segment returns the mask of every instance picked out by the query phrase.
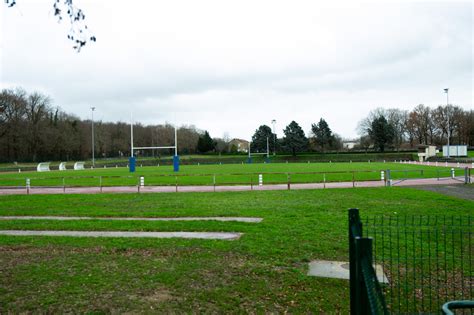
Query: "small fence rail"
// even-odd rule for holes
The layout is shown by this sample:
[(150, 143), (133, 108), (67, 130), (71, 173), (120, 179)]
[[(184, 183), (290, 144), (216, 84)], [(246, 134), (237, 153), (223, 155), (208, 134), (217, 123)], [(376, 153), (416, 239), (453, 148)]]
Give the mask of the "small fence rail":
[[(473, 314), (474, 284), (474, 216), (415, 216), (380, 215), (360, 218), (358, 209), (349, 209), (349, 236), (351, 314), (388, 314), (439, 313), (444, 304), (471, 308), (463, 314)], [(382, 274), (376, 274), (373, 266), (381, 266)]]
[(30, 189), (41, 188), (61, 189), (65, 192), (67, 188), (96, 187), (101, 191), (107, 187), (136, 187), (139, 192), (141, 188), (150, 187), (175, 187), (178, 192), (178, 187), (191, 186), (210, 186), (215, 188), (221, 186), (249, 186), (251, 190), (256, 186), (284, 185), (289, 189), (296, 184), (318, 184), (318, 188), (326, 188), (327, 185), (343, 183), (347, 187), (357, 187), (357, 183), (370, 182), (370, 186), (394, 186), (406, 181), (422, 179), (452, 180), (469, 184), (472, 180), (471, 169), (466, 169), (426, 170), (375, 170), (304, 172), (270, 172), (248, 173), (171, 174), (127, 175), (73, 176), (68, 177), (50, 176), (37, 176), (29, 178), (19, 178), (11, 177), (2, 179), (0, 185), (1, 189), (25, 189), (28, 193)]

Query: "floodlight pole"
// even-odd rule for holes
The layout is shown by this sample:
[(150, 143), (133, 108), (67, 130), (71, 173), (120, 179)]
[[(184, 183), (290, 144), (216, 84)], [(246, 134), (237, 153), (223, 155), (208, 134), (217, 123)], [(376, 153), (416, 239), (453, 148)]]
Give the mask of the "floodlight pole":
[(269, 137), (267, 137), (267, 158), (269, 158)]
[(444, 91), (446, 93), (447, 105), (446, 109), (447, 117), (447, 157), (449, 160), (450, 156), (450, 126), (449, 107), (449, 96), (448, 91), (449, 93), (449, 88), (445, 88)]
[(94, 146), (95, 148), (94, 141), (94, 121), (93, 112), (94, 114), (95, 107), (91, 107), (92, 116), (91, 120), (92, 130), (92, 163), (94, 168), (95, 166), (95, 157)]
[(276, 136), (275, 127), (276, 121), (274, 118), (272, 121), (273, 126), (274, 142), (274, 150), (273, 154), (275, 157), (276, 153)]

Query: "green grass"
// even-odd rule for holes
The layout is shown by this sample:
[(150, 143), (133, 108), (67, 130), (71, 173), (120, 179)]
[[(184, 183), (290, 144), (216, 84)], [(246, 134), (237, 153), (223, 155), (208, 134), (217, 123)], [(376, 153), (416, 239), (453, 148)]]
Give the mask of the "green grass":
[(232, 231), (245, 233), (240, 240), (232, 241), (219, 241), (164, 239), (133, 239), (0, 236), (0, 313), (41, 312), (59, 313), (70, 312), (142, 312), (175, 313), (217, 312), (222, 313), (267, 313), (271, 312), (312, 313), (348, 313), (348, 281), (342, 280), (306, 277), (307, 263), (314, 259), (337, 260), (348, 261), (347, 208), (360, 207), (362, 216), (379, 214), (406, 215), (474, 215), (474, 202), (407, 188), (350, 189), (213, 193), (159, 194), (48, 195), (0, 196), (0, 215), (139, 216), (252, 216), (265, 218), (258, 224), (230, 222), (194, 222), (66, 221), (0, 221), (0, 229), (191, 231)]
[[(287, 183), (289, 174), (292, 183), (330, 182), (347, 181), (380, 180), (380, 171), (391, 169), (392, 179), (411, 178), (422, 178), (449, 177), (451, 168), (393, 163), (355, 163), (278, 163), (203, 165), (182, 165), (179, 173), (172, 172), (172, 166), (148, 167), (138, 167), (135, 173), (130, 173), (127, 168), (112, 168), (90, 169), (79, 171), (70, 170), (66, 171), (8, 173), (0, 173), (0, 186), (24, 186), (26, 177), (30, 179), (32, 186), (130, 186), (137, 185), (139, 176), (145, 176), (145, 185), (175, 185), (176, 181), (180, 185), (212, 185), (215, 179), (216, 185), (241, 184), (249, 185), (258, 182), (258, 174), (264, 174), (264, 184), (277, 183)], [(456, 168), (456, 175), (463, 175), (463, 170)]]

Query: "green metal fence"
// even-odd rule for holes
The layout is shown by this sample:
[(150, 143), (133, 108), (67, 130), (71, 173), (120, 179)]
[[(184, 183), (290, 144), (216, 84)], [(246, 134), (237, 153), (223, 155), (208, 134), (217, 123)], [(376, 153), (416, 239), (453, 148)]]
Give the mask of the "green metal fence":
[[(384, 314), (388, 312), (400, 314), (427, 313), (439, 313), (443, 305), (450, 301), (466, 301), (473, 300), (474, 278), (474, 218), (470, 216), (419, 216), (379, 215), (360, 218), (358, 209), (350, 209), (349, 214), (349, 230), (350, 252), (351, 272), (351, 309), (353, 314)], [(360, 271), (364, 274), (363, 288), (367, 293), (370, 310), (357, 312), (364, 304), (364, 300), (358, 299), (355, 291), (357, 281), (360, 281)], [(473, 309), (464, 311), (465, 314), (473, 314)], [(358, 289), (362, 289), (360, 283)], [(373, 304), (378, 306), (373, 308)]]

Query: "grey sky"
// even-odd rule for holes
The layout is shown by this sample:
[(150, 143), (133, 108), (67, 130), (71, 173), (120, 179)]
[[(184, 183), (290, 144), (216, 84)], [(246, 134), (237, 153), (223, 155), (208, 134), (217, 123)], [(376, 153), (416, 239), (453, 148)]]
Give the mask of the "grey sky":
[(347, 138), (356, 136), (357, 122), (377, 107), (411, 109), (418, 104), (436, 106), (445, 102), (444, 87), (450, 87), (450, 101), (467, 109), (473, 108), (473, 2), (379, 2), (320, 4), (315, 1), (224, 1), (220, 0), (174, 1), (74, 0), (85, 11), (87, 24), (97, 38), (97, 42), (88, 44), (80, 53), (75, 53), (66, 37), (68, 27), (66, 23), (58, 24), (52, 13), (52, 0), (17, 0), (17, 6), (9, 9), (1, 2), (1, 38), (0, 87), (22, 86), (28, 90), (39, 90), (51, 96), (56, 105), (83, 118), (90, 117), (90, 106), (96, 106), (95, 118), (107, 121), (129, 121), (130, 111), (134, 110), (134, 119), (145, 124), (167, 122), (192, 125), (209, 130), (211, 136), (220, 137), (226, 132), (232, 137), (249, 138), (260, 124), (271, 125), (271, 119), (277, 119), (277, 132), (281, 137), (283, 128), (293, 119), (308, 133), (311, 125), (322, 117), (328, 121), (333, 131)]

